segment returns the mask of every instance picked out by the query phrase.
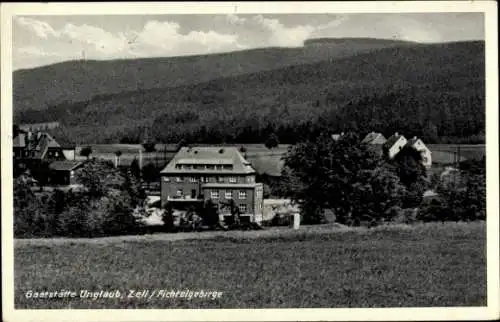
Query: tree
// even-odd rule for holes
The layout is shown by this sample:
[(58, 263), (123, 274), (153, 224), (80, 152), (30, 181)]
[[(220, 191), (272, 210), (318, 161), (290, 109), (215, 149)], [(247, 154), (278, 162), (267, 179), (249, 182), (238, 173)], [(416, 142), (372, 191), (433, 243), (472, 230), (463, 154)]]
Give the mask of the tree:
[(157, 181), (159, 177), (159, 173), (160, 169), (158, 169), (153, 163), (149, 163), (145, 165), (142, 170), (142, 178), (147, 182), (153, 182)]
[(14, 236), (17, 237), (31, 237), (39, 235), (43, 226), (41, 225), (40, 218), (43, 218), (42, 209), (43, 209), (42, 205), (37, 198), (26, 181), (21, 178), (17, 178), (14, 180), (13, 193), (13, 202)]
[(406, 191), (405, 187), (401, 184), (399, 179), (395, 172), (390, 166), (383, 165), (374, 169), (361, 171), (357, 181), (354, 185), (354, 189), (351, 200), (353, 207), (351, 214), (347, 222), (351, 225), (357, 226), (363, 223), (367, 223), (370, 227), (385, 221), (390, 221), (398, 214), (398, 210), (402, 209), (403, 201)]
[(403, 207), (408, 208), (419, 206), (422, 201), (424, 192), (429, 186), (429, 181), (427, 178), (427, 171), (425, 167), (422, 163), (422, 156), (420, 152), (409, 146), (405, 146), (395, 157), (391, 163), (395, 166), (395, 170), (401, 182), (406, 187), (406, 194)]
[(231, 228), (239, 228), (240, 226), (240, 210), (238, 206), (234, 200), (232, 199), (231, 199), (227, 201), (222, 203), (221, 204), (221, 205), (223, 209), (227, 209), (229, 210), (231, 215), (227, 220), (226, 224)]
[(143, 148), (144, 148), (145, 152), (150, 153), (156, 151), (155, 144), (154, 142), (146, 142), (142, 144)]
[(174, 223), (174, 213), (173, 208), (170, 202), (166, 202), (164, 206), (164, 211), (162, 215), (162, 219), (164, 227), (166, 231), (170, 232), (174, 231), (175, 228)]
[(372, 151), (361, 145), (358, 136), (353, 133), (347, 133), (336, 141), (331, 139), (330, 135), (323, 133), (315, 139), (300, 143), (290, 149), (284, 159), (285, 163), (282, 193), (291, 198), (300, 205), (303, 212), (304, 223), (320, 223), (323, 219), (323, 210), (332, 209), (335, 213), (337, 221), (341, 223), (348, 223), (354, 209), (352, 199), (357, 192), (356, 183), (362, 180), (367, 180), (364, 171), (374, 170), (381, 162), (378, 156)]
[(272, 132), (266, 141), (265, 140), (265, 145), (268, 149), (272, 149), (278, 147), (279, 143), (279, 140), (276, 134), (273, 131), (273, 134)]
[(40, 191), (42, 191), (44, 186), (48, 184), (50, 180), (51, 171), (48, 162), (42, 160), (38, 163), (34, 164), (31, 168), (31, 173), (33, 176), (33, 178), (37, 180), (39, 185)]
[(116, 160), (117, 160), (116, 162), (116, 166), (119, 166), (120, 164), (120, 158), (122, 154), (123, 153), (119, 150), (115, 152)]
[(141, 172), (137, 158), (134, 158), (131, 163), (130, 167), (130, 171), (132, 175), (136, 178), (140, 178)]
[(209, 199), (203, 204), (202, 217), (203, 223), (213, 229), (214, 228), (218, 227), (220, 224), (219, 215), (218, 211), (217, 206), (211, 199)]
[(82, 148), (80, 152), (80, 156), (83, 156), (87, 158), (88, 160), (89, 158), (92, 153), (93, 152), (91, 147), (90, 146), (86, 146)]
[(99, 198), (108, 194), (112, 191), (119, 191), (122, 187), (125, 181), (124, 177), (118, 169), (114, 168), (111, 162), (98, 160), (92, 160), (86, 162), (83, 166), (75, 171), (75, 175), (77, 182), (83, 185), (87, 192), (92, 197)]

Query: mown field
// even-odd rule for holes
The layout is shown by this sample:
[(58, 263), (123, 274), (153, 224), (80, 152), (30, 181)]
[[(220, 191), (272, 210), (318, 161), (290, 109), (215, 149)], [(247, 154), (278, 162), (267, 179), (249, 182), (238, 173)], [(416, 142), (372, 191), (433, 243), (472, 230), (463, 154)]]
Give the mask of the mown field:
[[(314, 227), (303, 226), (300, 230), (280, 229), (255, 232), (231, 232), (227, 234), (157, 234), (149, 236), (131, 236), (90, 240), (15, 240), (15, 308), (257, 308), (386, 307), (447, 306), (486, 306), (485, 223), (471, 223), (453, 223), (382, 227), (369, 230), (365, 229), (339, 228), (334, 226)], [(223, 292), (219, 299), (130, 299), (125, 297), (118, 299), (25, 299), (26, 290), (53, 291), (61, 289), (79, 291), (119, 290), (124, 293), (131, 289), (172, 289), (209, 290)]]

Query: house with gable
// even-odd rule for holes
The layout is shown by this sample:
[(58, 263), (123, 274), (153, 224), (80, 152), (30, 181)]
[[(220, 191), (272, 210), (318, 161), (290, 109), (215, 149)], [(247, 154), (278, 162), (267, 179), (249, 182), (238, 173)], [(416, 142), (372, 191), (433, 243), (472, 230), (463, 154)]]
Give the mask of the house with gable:
[(361, 144), (365, 144), (368, 148), (369, 149), (375, 152), (380, 155), (384, 154), (383, 153), (383, 146), (387, 141), (383, 134), (375, 132), (369, 132), (361, 142)]
[(389, 159), (393, 159), (403, 148), (407, 143), (408, 142), (406, 138), (402, 135), (401, 135), (397, 132), (387, 139), (387, 141), (382, 145), (384, 155)]
[(383, 145), (383, 151), (384, 155), (390, 159), (393, 159), (403, 148), (408, 147), (420, 152), (422, 159), (422, 163), (426, 168), (430, 168), (432, 165), (432, 153), (429, 148), (425, 145), (423, 141), (415, 136), (408, 141), (403, 135), (401, 135), (396, 131)]
[(83, 164), (75, 160), (75, 146), (71, 144), (65, 143), (61, 144), (52, 137), (49, 133), (43, 132), (34, 132), (24, 130), (21, 128), (15, 128), (13, 135), (13, 158), (14, 166), (22, 170), (20, 171), (39, 169), (42, 164), (48, 164), (49, 180), (49, 184), (68, 185), (74, 183), (74, 171)]
[(256, 183), (256, 172), (248, 161), (243, 157), (238, 149), (234, 147), (204, 147), (182, 147), (173, 158), (160, 173), (161, 177), (161, 201), (162, 205), (168, 202), (175, 209), (186, 209), (190, 206), (203, 204), (206, 200), (210, 200), (217, 205), (221, 219), (231, 215), (230, 210), (223, 205), (232, 199), (240, 210), (240, 219), (252, 222), (258, 222), (262, 220), (263, 206), (263, 183)]
[(415, 136), (409, 140), (408, 141), (406, 145), (410, 147), (419, 152), (420, 152), (422, 159), (422, 163), (426, 168), (430, 168), (432, 165), (432, 153), (428, 147), (424, 144), (422, 140)]

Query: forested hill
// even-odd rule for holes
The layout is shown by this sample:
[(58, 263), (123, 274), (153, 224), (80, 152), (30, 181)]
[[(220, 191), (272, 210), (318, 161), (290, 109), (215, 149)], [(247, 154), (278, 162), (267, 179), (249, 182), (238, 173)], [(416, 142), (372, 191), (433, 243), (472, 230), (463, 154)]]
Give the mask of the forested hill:
[(414, 43), (390, 40), (362, 38), (358, 39), (342, 38), (328, 40), (322, 39), (307, 41), (302, 48), (264, 48), (217, 54), (162, 58), (153, 58), (101, 61), (70, 61), (32, 69), (15, 71), (13, 76), (14, 106), (17, 111), (29, 109), (40, 109), (59, 104), (64, 101), (82, 101), (100, 94), (118, 93), (132, 90), (169, 87), (204, 82), (217, 78), (259, 72), (288, 66), (341, 58), (382, 48), (409, 45)]
[(97, 96), (91, 100), (73, 104), (63, 104), (38, 113), (31, 111), (18, 115), (20, 120), (31, 122), (57, 119), (64, 124), (66, 133), (78, 142), (132, 142), (140, 140), (144, 125), (151, 128), (151, 134), (161, 141), (174, 142), (182, 139), (200, 142), (263, 142), (274, 130), (282, 143), (293, 143), (309, 135), (315, 135), (322, 131), (338, 131), (354, 129), (364, 132), (375, 130), (388, 134), (398, 130), (406, 135), (418, 135), (432, 143), (452, 139), (463, 141), (477, 140), (484, 128), (485, 75), (484, 64), (484, 41), (437, 44), (423, 44), (383, 49), (350, 57), (309, 64), (295, 65), (273, 70), (216, 79), (208, 82), (175, 87), (127, 92)]

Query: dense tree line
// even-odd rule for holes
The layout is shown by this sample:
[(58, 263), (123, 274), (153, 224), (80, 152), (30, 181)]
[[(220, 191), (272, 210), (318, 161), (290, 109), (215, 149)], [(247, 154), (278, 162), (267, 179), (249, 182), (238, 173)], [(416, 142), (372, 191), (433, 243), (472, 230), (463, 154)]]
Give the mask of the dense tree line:
[(41, 110), (21, 110), (15, 112), (15, 121), (22, 122), (60, 121), (65, 132), (76, 143), (143, 143), (145, 128), (156, 142), (194, 141), (204, 143), (264, 143), (274, 133), (280, 143), (293, 144), (318, 135), (326, 129), (334, 131), (356, 131), (364, 133), (374, 130), (389, 135), (396, 131), (418, 136), (430, 143), (446, 142), (475, 143), (484, 142), (485, 93), (484, 58), (484, 44), (478, 42), (396, 48), (332, 61), (298, 65), (262, 72), (215, 79), (205, 82), (181, 86), (139, 90), (97, 95), (90, 99), (79, 102), (63, 102)]
[[(285, 165), (279, 195), (291, 198), (300, 205), (305, 223), (320, 223), (324, 221), (325, 211), (333, 211), (337, 222), (354, 226), (364, 225), (371, 226), (394, 221), (410, 222), (415, 221), (456, 220), (484, 220), (486, 207), (484, 162), (471, 161), (462, 165), (458, 173), (461, 179), (446, 183), (440, 178), (433, 185), (420, 161), (421, 155), (410, 149), (403, 149), (394, 160), (388, 160), (381, 154), (375, 152), (360, 142), (360, 138), (354, 132), (349, 132), (337, 140), (332, 140), (329, 135), (323, 134), (312, 140), (306, 141), (290, 148), (285, 158)], [(424, 200), (424, 192), (430, 188), (436, 190), (438, 194), (432, 201)]]
[[(69, 137), (79, 142), (124, 143), (143, 143), (145, 131), (149, 131), (156, 142), (178, 142), (182, 140), (188, 143), (246, 143), (279, 142), (285, 144), (294, 144), (308, 138), (312, 138), (325, 131), (341, 132), (346, 131), (358, 131), (362, 133), (376, 131), (388, 136), (397, 131), (420, 137), (427, 143), (484, 143), (485, 115), (484, 96), (476, 93), (462, 93), (455, 95), (428, 95), (410, 90), (402, 90), (388, 93), (381, 92), (350, 101), (341, 106), (327, 99), (303, 104), (292, 108), (286, 104), (278, 104), (255, 111), (235, 111), (233, 116), (232, 111), (192, 108), (188, 105), (164, 112), (152, 120), (142, 118), (130, 119), (118, 126), (106, 126), (110, 119), (103, 116), (89, 116), (86, 112), (78, 117), (72, 114), (71, 118), (66, 115), (70, 109), (65, 108), (58, 120), (62, 120), (62, 129), (52, 130), (56, 137)], [(84, 127), (100, 125), (99, 131), (85, 131)], [(44, 117), (36, 119), (37, 122), (48, 120), (43, 112)], [(35, 121), (34, 117), (27, 117), (28, 120)], [(42, 112), (33, 110), (34, 115)], [(27, 110), (24, 115), (31, 113)]]
[(24, 175), (17, 177), (14, 182), (14, 233), (16, 237), (51, 237), (55, 236), (76, 237), (91, 237), (135, 233), (139, 231), (141, 224), (138, 219), (145, 196), (137, 180), (126, 172), (115, 168), (111, 163), (97, 160), (88, 160), (81, 169), (76, 170), (77, 181), (83, 185), (82, 189), (64, 191), (59, 189), (49, 192), (38, 193), (31, 189)]

